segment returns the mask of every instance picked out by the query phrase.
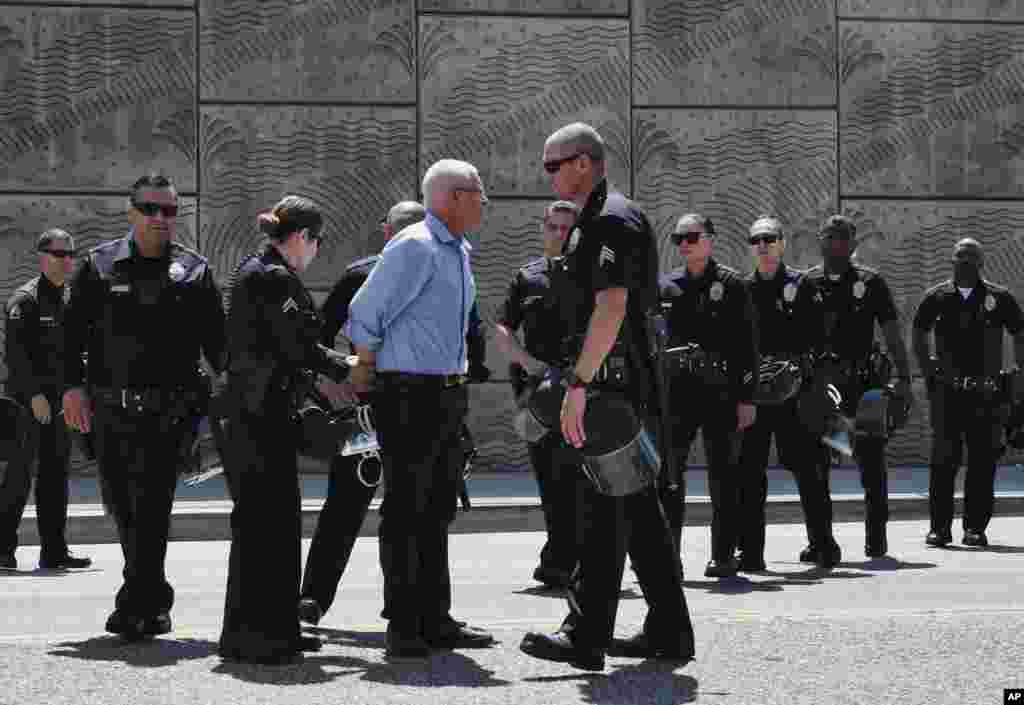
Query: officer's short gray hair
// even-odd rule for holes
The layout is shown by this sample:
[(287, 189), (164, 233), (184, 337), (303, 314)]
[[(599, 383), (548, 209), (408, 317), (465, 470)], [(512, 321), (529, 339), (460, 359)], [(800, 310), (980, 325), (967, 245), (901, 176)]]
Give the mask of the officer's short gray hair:
[(545, 223), (554, 213), (561, 212), (571, 213), (574, 217), (579, 217), (580, 209), (574, 202), (563, 200), (559, 200), (550, 204), (545, 208), (544, 215), (544, 219)]
[(436, 162), (427, 169), (422, 182), (422, 191), (426, 208), (432, 210), (443, 202), (449, 193), (460, 188), (483, 189), (477, 168), (468, 162), (451, 159), (443, 159)]
[(425, 219), (426, 210), (422, 204), (414, 201), (403, 201), (396, 204), (389, 210), (385, 221), (392, 229), (393, 233), (397, 233), (407, 227)]
[(68, 243), (69, 249), (74, 250), (74, 240), (71, 234), (64, 230), (59, 228), (52, 228), (43, 232), (38, 239), (36, 248), (38, 252), (46, 252), (55, 241)]
[[(586, 123), (578, 122), (564, 126), (550, 135), (545, 143), (545, 147), (558, 147), (562, 151), (587, 155), (602, 168), (605, 160), (605, 145), (603, 139), (595, 128)], [(561, 156), (569, 156), (568, 153)]]

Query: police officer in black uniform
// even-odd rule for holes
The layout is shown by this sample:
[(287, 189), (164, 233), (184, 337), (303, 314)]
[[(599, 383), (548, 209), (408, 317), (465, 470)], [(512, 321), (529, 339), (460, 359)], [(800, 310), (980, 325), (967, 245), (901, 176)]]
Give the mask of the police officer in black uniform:
[[(335, 456), (331, 462), (327, 494), (307, 556), (298, 612), (302, 621), (315, 625), (330, 608), (335, 598), (338, 586), (377, 488), (359, 480), (355, 469), (359, 458)], [(349, 265), (324, 302), (321, 313), (324, 320), (322, 344), (334, 348), (335, 340), (348, 318), (349, 303), (367, 278), (381, 255), (373, 255), (356, 261)], [(481, 318), (474, 302), (467, 337), (468, 375), (472, 382), (483, 382), (489, 378), (490, 372), (485, 364), (486, 348)], [(380, 224), (385, 243), (406, 227), (424, 219), (426, 212), (421, 203), (404, 201), (393, 206)], [(384, 546), (381, 542), (381, 563), (386, 582), (387, 571)], [(385, 619), (388, 613), (386, 602), (389, 590), (385, 586)], [(355, 399), (354, 392), (347, 388), (350, 398)]]
[[(889, 287), (878, 272), (856, 263), (851, 259), (856, 247), (856, 227), (852, 220), (842, 215), (833, 215), (824, 222), (819, 234), (823, 263), (809, 270), (806, 275), (807, 284), (812, 287), (812, 300), (820, 318), (823, 341), (817, 348), (834, 357), (830, 377), (842, 396), (842, 414), (852, 418), (866, 389), (880, 388), (889, 383), (889, 379), (880, 379), (876, 367), (871, 361), (875, 338), (874, 327), (877, 322), (882, 331), (888, 354), (892, 357), (897, 373), (896, 394), (909, 405), (912, 401), (909, 366), (897, 310)], [(874, 558), (887, 554), (886, 524), (888, 519), (887, 483), (884, 439), (866, 438), (857, 442), (854, 449), (865, 493), (865, 555)], [(811, 544), (801, 553), (800, 560), (819, 563), (821, 546)]]
[[(639, 208), (620, 193), (609, 190), (605, 177), (604, 142), (590, 125), (576, 123), (557, 130), (546, 142), (542, 159), (558, 196), (582, 206), (581, 214), (565, 246), (565, 259), (554, 291), (559, 302), (567, 351), (572, 364), (566, 375), (567, 386), (561, 411), (561, 432), (573, 448), (583, 448), (589, 430), (583, 426), (588, 386), (611, 357), (624, 360), (625, 387), (604, 386), (602, 394), (618, 393), (631, 401), (642, 419), (654, 394), (646, 315), (657, 303), (657, 248), (651, 226)], [(614, 645), (617, 653), (687, 662), (694, 656), (693, 630), (682, 587), (679, 553), (674, 549), (655, 486), (621, 497), (602, 494), (588, 482), (583, 490), (581, 559), (569, 590), (570, 615), (560, 630), (552, 634), (528, 633), (519, 648), (537, 658), (568, 663), (580, 669), (601, 670), (612, 639), (627, 548), (650, 609), (642, 632)]]
[[(539, 379), (550, 365), (560, 365), (561, 331), (556, 301), (552, 295), (551, 282), (552, 260), (560, 256), (563, 245), (580, 209), (571, 201), (556, 201), (545, 208), (543, 223), (544, 256), (530, 261), (519, 270), (510, 285), (496, 328), (496, 342), (505, 355), (513, 361), (510, 365), (510, 376), (517, 399), (522, 399), (530, 384), (530, 378)], [(538, 485), (547, 534), (547, 539), (540, 553), (540, 562), (533, 574), (534, 579), (550, 587), (565, 588), (578, 560), (579, 531), (578, 510), (584, 479), (577, 453), (567, 448), (560, 433), (547, 433), (540, 440), (527, 444), (531, 463)], [(515, 333), (522, 326), (524, 343), (519, 343)]]
[(258, 218), (261, 231), (271, 239), (261, 251), (244, 259), (233, 277), (227, 326), (227, 384), (224, 394), (229, 411), (225, 436), (229, 449), (225, 470), (234, 505), (231, 518), (232, 536), (223, 627), (218, 652), (226, 659), (268, 664), (285, 664), (300, 659), (302, 651), (319, 649), (319, 640), (300, 637), (298, 610), (301, 551), (301, 514), (297, 464), (297, 435), (292, 420), (309, 374), (319, 374), (318, 388), (334, 402), (341, 402), (341, 386), (324, 376), (344, 377), (344, 369), (336, 362), (343, 357), (319, 344), (322, 324), (311, 297), (297, 275), (307, 268), (319, 250), (323, 216), (308, 198), (287, 196)]
[(72, 267), (74, 244), (71, 234), (59, 229), (51, 229), (40, 235), (37, 244), (40, 274), (17, 289), (6, 305), (6, 360), (8, 368), (7, 393), (30, 411), (34, 420), (23, 454), (9, 462), (6, 474), (0, 486), (0, 568), (16, 570), (17, 531), (31, 489), (31, 468), (33, 460), (39, 460), (35, 493), (41, 547), (38, 567), (44, 569), (85, 568), (92, 564), (90, 558), (74, 556), (69, 552), (65, 537), (68, 499), (68, 476), (70, 452), (69, 433), (59, 413), (64, 371), (64, 320), (70, 289), (64, 285)]
[[(821, 567), (832, 568), (840, 562), (841, 552), (832, 534), (831, 515), (825, 510), (828, 501), (825, 477), (829, 462), (828, 452), (820, 441), (803, 426), (798, 416), (795, 396), (779, 403), (760, 405), (756, 421), (743, 435), (740, 460), (740, 498), (738, 518), (738, 562), (740, 571), (754, 572), (766, 569), (764, 560), (767, 484), (766, 469), (773, 435), (780, 461), (795, 477), (805, 518), (809, 543), (828, 547), (820, 556)], [(787, 266), (783, 260), (786, 242), (782, 223), (777, 217), (761, 216), (750, 227), (749, 243), (756, 268), (746, 279), (755, 308), (762, 364), (791, 362), (800, 367), (805, 366), (813, 344), (820, 342), (808, 333), (809, 327), (816, 325), (816, 319), (809, 310), (811, 289), (801, 285), (803, 273)]]
[[(1001, 451), (1002, 429), (1006, 419), (1006, 394), (1001, 385), (1004, 328), (1014, 339), (1015, 362), (1024, 361), (1024, 322), (1018, 302), (1006, 288), (981, 278), (985, 258), (980, 244), (969, 238), (958, 241), (953, 250), (953, 277), (927, 291), (914, 317), (913, 348), (921, 369), (925, 373), (931, 406), (932, 446), (929, 492), (931, 529), (925, 540), (929, 546), (945, 546), (952, 542), (954, 480), (962, 461), (963, 444), (967, 445), (968, 459), (964, 488), (963, 545), (988, 546), (986, 530), (993, 513), (995, 464)], [(1011, 378), (1012, 393), (1019, 402), (1022, 389), (1018, 373)], [(929, 333), (935, 331), (936, 357), (932, 357)]]
[(737, 568), (734, 556), (738, 523), (740, 434), (754, 422), (757, 410), (752, 401), (757, 379), (758, 361), (755, 314), (746, 284), (740, 274), (711, 257), (715, 228), (709, 217), (694, 213), (681, 216), (671, 237), (686, 265), (661, 277), (660, 288), (663, 309), (667, 310), (670, 347), (695, 345), (686, 364), (690, 369), (681, 371), (671, 382), (673, 439), (677, 461), (682, 464), (677, 489), (665, 483), (662, 498), (677, 550), (680, 546), (685, 510), (685, 462), (698, 430), (702, 430), (708, 469), (708, 484), (712, 502), (711, 557), (704, 574), (708, 577), (726, 577), (735, 575)]
[[(179, 201), (173, 184), (164, 176), (145, 176), (133, 185), (128, 213), (132, 233), (94, 248), (80, 265), (71, 284), (70, 306), (65, 318), (65, 388), (63, 406), (66, 424), (87, 433), (94, 429), (103, 499), (116, 521), (124, 557), (124, 581), (106, 625), (107, 631), (132, 639), (170, 632), (174, 593), (164, 571), (170, 517), (182, 451), (196, 413), (206, 401), (197, 371), (201, 352), (216, 371), (223, 355), (224, 318), (220, 294), (205, 258), (172, 240)], [(82, 355), (88, 354), (88, 375)]]

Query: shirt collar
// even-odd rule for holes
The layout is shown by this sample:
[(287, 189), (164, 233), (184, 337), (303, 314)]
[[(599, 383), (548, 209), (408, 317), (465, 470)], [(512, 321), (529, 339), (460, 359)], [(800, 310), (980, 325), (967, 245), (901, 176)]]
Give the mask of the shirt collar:
[(60, 295), (64, 289), (64, 285), (58, 286), (53, 284), (44, 273), (40, 273), (39, 280), (39, 288), (45, 293), (56, 296)]
[(759, 269), (755, 268), (754, 275), (755, 280), (763, 282), (782, 282), (786, 280), (788, 274), (788, 270), (784, 262), (780, 261), (773, 277), (769, 278), (765, 278), (761, 273)]
[(446, 224), (430, 210), (428, 209), (426, 215), (425, 222), (428, 230), (434, 238), (443, 244), (461, 244), (464, 249), (468, 251), (472, 250), (472, 246), (465, 237), (455, 237), (449, 230)]

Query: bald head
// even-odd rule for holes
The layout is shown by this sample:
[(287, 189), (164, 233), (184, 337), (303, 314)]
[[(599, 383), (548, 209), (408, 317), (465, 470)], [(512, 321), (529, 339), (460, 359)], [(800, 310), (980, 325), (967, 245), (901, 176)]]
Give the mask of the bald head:
[(551, 134), (545, 142), (544, 153), (545, 162), (563, 159), (580, 154), (587, 154), (602, 170), (605, 157), (605, 150), (604, 141), (596, 129), (586, 123), (578, 122), (563, 127)]
[(963, 238), (956, 243), (953, 250), (952, 261), (954, 273), (954, 280), (960, 287), (973, 287), (980, 278), (980, 274), (984, 264), (984, 257), (981, 244), (973, 238)]

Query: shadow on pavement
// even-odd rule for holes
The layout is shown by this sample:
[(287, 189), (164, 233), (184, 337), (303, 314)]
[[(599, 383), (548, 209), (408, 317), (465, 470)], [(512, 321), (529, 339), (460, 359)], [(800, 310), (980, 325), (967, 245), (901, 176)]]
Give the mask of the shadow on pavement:
[(937, 564), (928, 562), (918, 563), (906, 562), (894, 557), (888, 556), (870, 559), (860, 562), (843, 562), (839, 565), (843, 567), (867, 571), (880, 571), (913, 570), (937, 568)]
[[(1024, 554), (1024, 547), (1020, 546), (1012, 546), (996, 544), (991, 544), (986, 547), (972, 547), (956, 545), (951, 545), (939, 548), (935, 548), (935, 550), (974, 552), (986, 552), (1010, 554)], [(4, 575), (0, 572), (0, 576)]]
[(637, 664), (614, 669), (607, 673), (596, 673), (580, 672), (566, 675), (523, 678), (525, 682), (550, 683), (577, 680), (583, 681), (579, 686), (583, 702), (599, 705), (618, 705), (622, 703), (644, 703), (672, 705), (697, 701), (698, 681), (690, 675), (678, 674), (674, 671), (685, 666), (650, 659)]
[(70, 641), (57, 644), (57, 648), (49, 652), (51, 655), (97, 661), (120, 662), (130, 666), (141, 667), (162, 667), (174, 665), (181, 661), (206, 658), (216, 653), (217, 643), (203, 639), (180, 639), (162, 638), (130, 642), (112, 635), (95, 637), (81, 641)]
[(223, 661), (213, 669), (214, 673), (229, 675), (240, 680), (259, 684), (302, 685), (325, 683), (347, 676), (359, 676), (362, 680), (398, 686), (415, 686), (428, 688), (453, 686), (490, 687), (511, 685), (510, 681), (494, 678), (493, 671), (482, 667), (474, 660), (459, 653), (448, 651), (435, 651), (426, 660), (394, 661), (372, 661), (357, 657), (337, 655), (307, 655), (302, 663), (283, 666), (269, 666)]
[(558, 588), (541, 585), (524, 588), (513, 592), (513, 594), (518, 594), (542, 597), (564, 599), (566, 596), (566, 590), (563, 588)]
[(373, 632), (345, 630), (321, 627), (304, 626), (303, 631), (320, 636), (326, 644), (332, 644), (362, 648), (384, 649), (386, 641), (386, 631)]
[(7, 577), (17, 578), (42, 577), (59, 577), (91, 573), (103, 572), (103, 569), (99, 568), (73, 569), (69, 570), (65, 569), (58, 570), (52, 569), (41, 569), (37, 568), (33, 570), (0, 570), (0, 579)]

